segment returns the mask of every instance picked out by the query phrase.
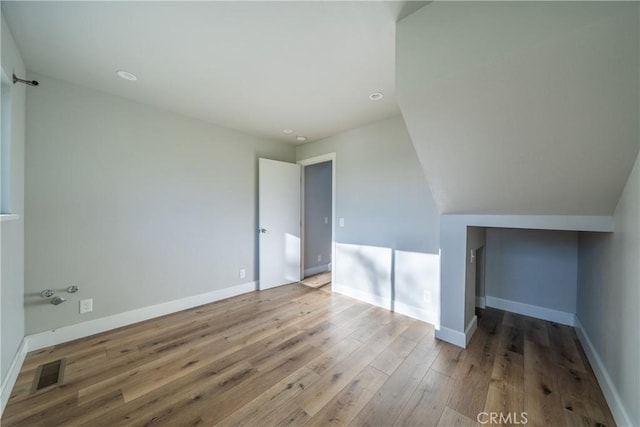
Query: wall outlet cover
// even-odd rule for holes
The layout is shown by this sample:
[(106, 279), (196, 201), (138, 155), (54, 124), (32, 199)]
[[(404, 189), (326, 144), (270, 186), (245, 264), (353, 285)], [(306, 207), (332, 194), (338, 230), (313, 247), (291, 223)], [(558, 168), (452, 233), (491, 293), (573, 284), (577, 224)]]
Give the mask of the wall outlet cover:
[(88, 313), (93, 311), (93, 299), (91, 298), (89, 299), (84, 299), (79, 301), (80, 314), (83, 314)]

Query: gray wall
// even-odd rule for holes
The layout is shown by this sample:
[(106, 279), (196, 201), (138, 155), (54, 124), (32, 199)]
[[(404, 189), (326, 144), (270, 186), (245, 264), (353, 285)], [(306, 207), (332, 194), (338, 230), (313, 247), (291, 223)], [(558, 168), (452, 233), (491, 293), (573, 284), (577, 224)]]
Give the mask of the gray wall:
[[(483, 227), (514, 228), (533, 230), (585, 231), (611, 232), (613, 228), (613, 218), (608, 216), (569, 216), (547, 215), (441, 215), (440, 220), (440, 250), (441, 262), (440, 266), (441, 290), (441, 328), (435, 332), (437, 337), (464, 347), (467, 338), (464, 333), (465, 326), (466, 301), (470, 300), (466, 298), (467, 238), (468, 226)], [(485, 246), (485, 265), (487, 262), (487, 250)], [(485, 289), (489, 286), (486, 280)]]
[[(577, 300), (577, 317), (603, 364), (630, 418), (631, 425), (640, 425), (640, 371), (638, 362), (640, 358), (640, 333), (638, 329), (640, 324), (640, 157), (639, 155), (614, 214), (615, 233), (581, 233), (579, 239), (579, 258)], [(617, 422), (622, 425), (624, 420), (616, 418)]]
[(486, 295), (498, 298), (571, 313), (576, 313), (577, 262), (577, 232), (487, 228), (486, 235)]
[[(325, 162), (304, 167), (305, 176), (304, 209), (305, 214), (304, 221), (304, 269), (306, 270), (314, 267), (325, 266), (331, 262), (332, 200), (332, 162)], [(321, 257), (320, 262), (317, 257)]]
[[(44, 76), (32, 74), (41, 83), (37, 89), (28, 91), (27, 153), (26, 244), (26, 333), (35, 333), (256, 280), (257, 178), (257, 160), (258, 156), (288, 161), (294, 161), (294, 147), (261, 139)], [(44, 303), (37, 295), (43, 288), (63, 289), (72, 284), (79, 285), (80, 292), (70, 297), (68, 302), (57, 307)], [(94, 298), (94, 312), (78, 315), (78, 298)], [(246, 279), (239, 279), (239, 268), (246, 268)]]
[(439, 296), (439, 215), (401, 116), (395, 117), (342, 133), (330, 138), (296, 147), (296, 156), (299, 160), (332, 152), (336, 152), (336, 221), (344, 217), (345, 227), (336, 226), (336, 257), (333, 261), (337, 284), (350, 286), (368, 294), (380, 297), (380, 301), (394, 298), (399, 302), (420, 307), (430, 313), (437, 311)]
[[(26, 87), (22, 85), (12, 85), (11, 90), (12, 109), (11, 114), (11, 143), (10, 206), (12, 213), (19, 215), (19, 219), (0, 222), (1, 255), (0, 318), (0, 383), (5, 380), (7, 371), (24, 335), (25, 325), (23, 304), (24, 284), (24, 181), (25, 149), (25, 95)], [(19, 76), (25, 76), (25, 68), (8, 26), (2, 16), (1, 37), (2, 68), (9, 79), (14, 71)]]

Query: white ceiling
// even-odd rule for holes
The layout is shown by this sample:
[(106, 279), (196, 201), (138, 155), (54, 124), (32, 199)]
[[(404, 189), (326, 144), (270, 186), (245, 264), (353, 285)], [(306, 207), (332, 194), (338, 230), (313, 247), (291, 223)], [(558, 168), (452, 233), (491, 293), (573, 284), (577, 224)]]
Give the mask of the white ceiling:
[[(3, 2), (3, 12), (29, 70), (167, 109), (244, 132), (295, 143), (296, 133), (314, 140), (399, 113), (395, 98), (395, 24), (397, 20), (423, 6), (424, 2), (60, 2)], [(139, 80), (135, 83), (122, 80), (115, 75), (121, 69), (137, 74)], [(367, 97), (376, 90), (386, 95), (374, 103)], [(294, 129), (293, 135), (282, 134), (285, 128)]]

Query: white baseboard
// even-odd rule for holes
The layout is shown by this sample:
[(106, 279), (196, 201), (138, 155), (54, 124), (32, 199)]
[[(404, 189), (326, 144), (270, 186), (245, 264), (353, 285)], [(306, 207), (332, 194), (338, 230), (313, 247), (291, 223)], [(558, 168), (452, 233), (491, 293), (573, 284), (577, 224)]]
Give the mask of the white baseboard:
[(80, 323), (26, 336), (25, 339), (28, 351), (32, 351), (93, 335), (124, 326), (206, 304), (235, 296), (256, 290), (256, 282), (248, 283), (212, 291), (207, 293), (192, 296), (130, 311)]
[(477, 328), (477, 316), (474, 315), (473, 317), (465, 329), (465, 348), (466, 348)]
[(355, 299), (390, 310), (393, 306), (393, 312), (417, 319), (418, 320), (435, 325), (440, 321), (434, 313), (429, 313), (427, 310), (397, 301), (391, 302), (389, 298), (376, 295), (337, 283), (332, 285), (332, 291), (348, 296)]
[(538, 306), (531, 305), (514, 301), (507, 300), (490, 296), (486, 296), (486, 306), (503, 310), (536, 318), (571, 326), (575, 326), (575, 314)]
[(428, 323), (433, 325), (437, 325), (439, 321), (439, 318), (437, 318), (436, 313), (432, 313), (422, 308), (396, 301), (394, 303), (394, 312)]
[(466, 348), (477, 328), (477, 316), (474, 316), (466, 327), (464, 332), (441, 326), (436, 326), (435, 337), (441, 340), (445, 341), (462, 348)]
[(575, 326), (578, 337), (583, 347), (591, 365), (595, 373), (596, 377), (614, 417), (616, 424), (620, 426), (633, 426), (629, 415), (624, 406), (617, 390), (596, 350), (578, 318), (576, 318)]
[(346, 286), (335, 282), (332, 286), (332, 291), (358, 300), (390, 310), (391, 305), (389, 299), (381, 296), (376, 295), (363, 291)]
[(318, 274), (325, 272), (331, 271), (331, 264), (324, 264), (318, 266), (312, 267), (304, 270), (304, 277), (306, 277)]
[(465, 333), (456, 330), (441, 326), (436, 326), (435, 333), (435, 337), (441, 340), (445, 341), (462, 348), (466, 348), (466, 337)]
[(16, 353), (8, 370), (5, 378), (1, 385), (0, 396), (0, 416), (1, 416), (9, 399), (14, 386), (28, 351), (27, 347), (27, 343), (25, 339), (23, 339)]
[(483, 309), (486, 308), (486, 301), (485, 297), (477, 296), (476, 297), (476, 307)]

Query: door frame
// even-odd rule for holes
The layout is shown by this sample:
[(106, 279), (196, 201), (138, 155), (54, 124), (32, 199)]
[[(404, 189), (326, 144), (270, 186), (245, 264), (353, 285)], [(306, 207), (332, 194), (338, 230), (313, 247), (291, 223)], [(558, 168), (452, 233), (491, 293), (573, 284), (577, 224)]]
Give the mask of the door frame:
[(332, 202), (331, 217), (332, 221), (331, 234), (331, 282), (335, 284), (336, 258), (335, 259), (336, 251), (335, 233), (336, 223), (335, 218), (336, 208), (336, 152), (325, 154), (299, 160), (296, 163), (302, 166), (301, 177), (301, 277), (304, 278), (305, 256), (305, 219), (305, 175), (304, 167), (330, 161), (332, 165), (332, 169), (331, 198)]

